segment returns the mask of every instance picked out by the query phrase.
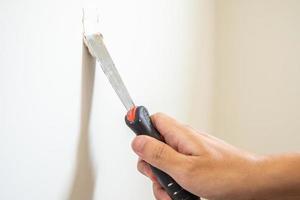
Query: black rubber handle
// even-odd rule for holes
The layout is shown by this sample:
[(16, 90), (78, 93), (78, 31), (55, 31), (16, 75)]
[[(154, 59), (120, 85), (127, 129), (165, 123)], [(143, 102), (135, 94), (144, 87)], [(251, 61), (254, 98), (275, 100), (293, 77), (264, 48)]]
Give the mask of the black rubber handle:
[[(160, 134), (152, 124), (150, 119), (149, 114), (146, 108), (142, 106), (138, 106), (140, 107), (135, 107), (130, 110), (127, 114), (125, 118), (126, 123), (136, 134), (137, 135), (147, 135), (155, 138), (161, 141), (163, 141), (163, 140)], [(157, 177), (158, 181), (165, 190), (168, 193), (172, 200), (200, 200), (200, 197), (198, 197), (191, 193), (183, 189), (180, 185), (176, 183), (174, 179), (164, 172), (150, 165), (151, 168), (156, 177)]]

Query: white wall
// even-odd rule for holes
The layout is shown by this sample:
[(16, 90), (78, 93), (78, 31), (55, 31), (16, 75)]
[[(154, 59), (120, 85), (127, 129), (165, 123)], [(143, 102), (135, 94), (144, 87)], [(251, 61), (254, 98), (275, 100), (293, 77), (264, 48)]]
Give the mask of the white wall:
[[(78, 1), (39, 1), (35, 0), (21, 1), (5, 0), (0, 2), (0, 127), (0, 199), (18, 200), (52, 199), (153, 199), (150, 182), (135, 171), (136, 157), (132, 152), (130, 146), (133, 135), (124, 123), (125, 110), (111, 88), (99, 67), (93, 68), (93, 60), (82, 46), (81, 6), (85, 5)], [(208, 130), (210, 126), (210, 108), (212, 85), (212, 67), (214, 3), (208, 0), (192, 0), (142, 1), (101, 0), (93, 2), (88, 1), (84, 4), (92, 4), (99, 8), (103, 35), (109, 50), (128, 88), (137, 104), (146, 105), (151, 112), (162, 111), (182, 120)], [(200, 87), (203, 92), (195, 95), (195, 87)], [(197, 110), (200, 114), (194, 115), (192, 110)]]
[(130, 144), (134, 135), (124, 124), (125, 110), (98, 66), (94, 67), (94, 60), (90, 57), (82, 43), (82, 6), (89, 4), (99, 8), (102, 34), (116, 64), (136, 103), (147, 106), (152, 113), (158, 111), (165, 112), (200, 129), (208, 131), (236, 145), (256, 152), (265, 153), (299, 150), (300, 88), (299, 75), (300, 63), (298, 53), (300, 49), (299, 39), (300, 9), (299, 0), (263, 0), (235, 0), (217, 1), (207, 0), (123, 1), (119, 0), (79, 1), (62, 0), (46, 1), (30, 0), (26, 1), (4, 0), (0, 2), (0, 139), (0, 199), (18, 200), (55, 199), (153, 199), (150, 182), (138, 173), (135, 168), (137, 158), (131, 151)]
[(229, 0), (225, 1), (219, 0), (216, 4), (216, 73), (216, 83), (214, 111), (214, 134), (234, 144), (249, 150), (261, 153), (270, 153), (288, 151), (299, 151), (300, 141), (300, 66), (299, 54), (300, 50), (300, 0)]

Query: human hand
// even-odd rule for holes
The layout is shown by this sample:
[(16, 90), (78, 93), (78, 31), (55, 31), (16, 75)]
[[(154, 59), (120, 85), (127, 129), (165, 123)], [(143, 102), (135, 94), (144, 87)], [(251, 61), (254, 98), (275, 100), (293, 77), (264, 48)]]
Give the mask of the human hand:
[(238, 149), (212, 136), (198, 132), (190, 127), (186, 126), (163, 114), (159, 113), (151, 116), (152, 123), (158, 130), (165, 139), (166, 144), (148, 136), (138, 136), (133, 140), (132, 145), (133, 150), (137, 153), (140, 158), (138, 162), (138, 170), (142, 173), (150, 178), (153, 182), (153, 188), (154, 194), (157, 200), (170, 200), (170, 198), (157, 181), (148, 164), (149, 163), (165, 172), (175, 179), (177, 183), (187, 190), (198, 196), (210, 199), (245, 199), (245, 196), (250, 197), (252, 190), (255, 190), (255, 183), (258, 178), (258, 174), (260, 157)]

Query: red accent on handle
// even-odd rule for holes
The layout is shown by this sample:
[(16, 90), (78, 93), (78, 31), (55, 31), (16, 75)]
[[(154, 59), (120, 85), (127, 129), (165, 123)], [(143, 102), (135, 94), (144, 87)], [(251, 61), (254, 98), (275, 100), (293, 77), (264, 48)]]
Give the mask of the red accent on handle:
[(136, 113), (136, 108), (138, 107), (134, 107), (130, 109), (127, 114), (127, 120), (130, 122), (134, 122)]

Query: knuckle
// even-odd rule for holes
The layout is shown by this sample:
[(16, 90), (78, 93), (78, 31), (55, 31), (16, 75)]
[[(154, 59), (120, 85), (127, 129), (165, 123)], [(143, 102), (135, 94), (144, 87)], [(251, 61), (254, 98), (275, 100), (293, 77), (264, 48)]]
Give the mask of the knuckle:
[(186, 167), (185, 168), (185, 173), (189, 176), (193, 176), (195, 171), (197, 170), (197, 164), (194, 159), (190, 158), (187, 158), (187, 159), (185, 163)]
[(160, 144), (162, 145), (157, 145), (157, 147), (156, 147), (153, 155), (153, 159), (158, 162), (161, 162), (165, 157), (166, 148), (166, 144)]
[(194, 159), (188, 157), (182, 164), (182, 166), (180, 166), (180, 170), (178, 174), (177, 175), (178, 179), (185, 184), (186, 184), (195, 177), (195, 176), (197, 172), (197, 168), (198, 170), (197, 164)]
[(152, 115), (152, 117), (153, 119), (159, 121), (164, 118), (165, 115), (163, 113), (159, 112)]
[(192, 132), (196, 132), (194, 128), (187, 124), (183, 124), (183, 128), (185, 131)]
[(184, 124), (184, 126), (187, 130), (194, 131), (194, 130), (190, 125), (186, 124)]

